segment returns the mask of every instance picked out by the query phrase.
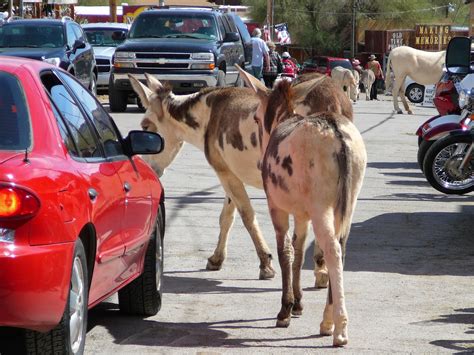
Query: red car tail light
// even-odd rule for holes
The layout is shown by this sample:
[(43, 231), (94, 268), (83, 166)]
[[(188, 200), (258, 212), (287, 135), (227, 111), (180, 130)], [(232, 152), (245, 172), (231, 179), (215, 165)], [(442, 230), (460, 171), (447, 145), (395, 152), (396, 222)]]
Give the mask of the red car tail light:
[(0, 227), (13, 228), (18, 227), (20, 223), (31, 218), (36, 215), (40, 208), (40, 201), (34, 194), (20, 187), (8, 185), (0, 185)]

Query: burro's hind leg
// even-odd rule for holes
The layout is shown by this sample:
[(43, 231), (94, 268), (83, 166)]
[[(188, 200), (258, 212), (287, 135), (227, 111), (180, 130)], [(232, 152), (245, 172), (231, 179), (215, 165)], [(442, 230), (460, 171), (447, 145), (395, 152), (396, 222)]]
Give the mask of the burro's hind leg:
[(243, 183), (235, 175), (229, 171), (224, 172), (220, 171), (217, 174), (227, 194), (235, 205), (242, 219), (243, 223), (248, 231), (256, 248), (257, 254), (260, 260), (260, 268), (259, 279), (269, 279), (275, 277), (275, 271), (272, 266), (272, 256), (269, 248), (263, 237), (257, 221), (255, 212), (251, 204)]
[(412, 110), (410, 108), (407, 100), (405, 94), (405, 85), (402, 85), (400, 88), (400, 90), (399, 95), (402, 101), (402, 103), (404, 107), (408, 114), (413, 114)]
[(315, 263), (314, 273), (315, 277), (315, 288), (327, 288), (328, 286), (329, 279), (327, 266), (324, 257), (323, 252), (319, 245), (318, 241), (318, 237), (316, 236), (313, 259)]
[(306, 239), (308, 230), (309, 220), (302, 218), (295, 217), (295, 229), (292, 242), (294, 250), (294, 260), (292, 269), (293, 273), (293, 282), (294, 304), (292, 311), (292, 315), (301, 315), (303, 310), (302, 297), (302, 290), (300, 282), (301, 269), (303, 261), (305, 244)]
[(347, 330), (348, 318), (345, 304), (343, 282), (343, 274), (342, 251), (341, 245), (336, 236), (333, 210), (329, 208), (323, 213), (313, 216), (313, 226), (323, 252), (326, 261), (329, 274), (329, 280), (328, 297), (323, 316), (323, 320), (320, 325), (320, 331), (321, 335), (329, 335), (333, 334), (333, 346), (342, 346), (348, 343), (348, 335)]
[(276, 235), (278, 257), (282, 275), (282, 288), (281, 309), (277, 316), (276, 327), (288, 327), (290, 323), (292, 310), (294, 303), (294, 297), (292, 283), (292, 266), (294, 259), (294, 251), (291, 238), (288, 232), (289, 226), (289, 217), (288, 213), (278, 208), (269, 201), (269, 205), (270, 213)]
[(218, 243), (214, 252), (212, 256), (208, 258), (206, 269), (209, 270), (220, 270), (225, 259), (227, 254), (227, 244), (229, 233), (234, 221), (235, 213), (236, 208), (234, 203), (230, 197), (226, 196), (220, 216), (219, 222), (220, 226), (220, 231), (219, 236)]
[[(400, 81), (397, 77), (394, 82), (393, 89), (392, 88), (393, 103), (395, 112), (399, 113), (397, 114), (401, 114), (403, 113), (401, 109), (399, 108), (398, 97), (401, 93), (400, 90), (403, 85), (401, 84), (404, 82), (405, 78), (401, 78)], [(402, 98), (404, 97), (404, 94), (401, 94)]]

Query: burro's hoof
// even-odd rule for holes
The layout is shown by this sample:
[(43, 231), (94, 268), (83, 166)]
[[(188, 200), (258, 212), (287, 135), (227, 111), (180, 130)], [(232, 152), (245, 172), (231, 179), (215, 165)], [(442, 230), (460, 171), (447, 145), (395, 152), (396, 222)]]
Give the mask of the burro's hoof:
[(211, 256), (208, 260), (206, 267), (207, 270), (214, 271), (220, 270), (222, 267), (222, 261), (216, 262), (213, 261)]
[(328, 287), (329, 279), (328, 272), (326, 271), (317, 271), (316, 274), (315, 288), (326, 288)]
[(290, 324), (291, 317), (287, 317), (289, 318), (279, 319), (277, 319), (276, 326), (276, 327), (281, 328), (287, 328)]
[(302, 300), (295, 300), (295, 302), (292, 308), (292, 312), (291, 310), (292, 315), (298, 316), (302, 315), (303, 311), (303, 305), (301, 301)]
[(411, 115), (413, 114), (412, 110), (408, 110), (407, 113)]
[(270, 279), (274, 278), (276, 273), (272, 266), (270, 265), (260, 269), (259, 279), (262, 280)]
[(397, 113), (398, 114), (403, 114), (402, 110), (398, 110)]
[(320, 325), (320, 335), (325, 336), (329, 336), (333, 335), (334, 328), (334, 324), (326, 323), (323, 320)]
[(337, 347), (341, 347), (345, 345), (347, 345), (348, 341), (348, 337), (341, 334), (340, 335), (334, 336), (333, 339), (333, 346)]

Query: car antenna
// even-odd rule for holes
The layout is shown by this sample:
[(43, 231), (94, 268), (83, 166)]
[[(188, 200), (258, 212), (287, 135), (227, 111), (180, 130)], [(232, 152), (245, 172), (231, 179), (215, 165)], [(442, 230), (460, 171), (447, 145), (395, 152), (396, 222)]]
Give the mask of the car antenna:
[(28, 158), (28, 148), (26, 148), (25, 151), (25, 155), (23, 161), (23, 162), (28, 163), (30, 162)]

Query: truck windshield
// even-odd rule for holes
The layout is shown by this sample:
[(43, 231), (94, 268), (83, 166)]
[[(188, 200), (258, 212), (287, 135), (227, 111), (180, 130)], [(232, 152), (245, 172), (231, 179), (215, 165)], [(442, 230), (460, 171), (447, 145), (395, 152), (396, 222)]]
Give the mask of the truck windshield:
[(92, 46), (99, 47), (116, 47), (124, 41), (124, 39), (114, 39), (114, 32), (123, 32), (125, 35), (127, 32), (127, 30), (109, 28), (111, 29), (89, 28), (84, 28), (84, 31), (87, 37), (88, 41)]
[(158, 38), (189, 37), (200, 39), (216, 39), (218, 35), (214, 18), (210, 16), (196, 15), (187, 15), (171, 16), (167, 14), (152, 14), (154, 15), (139, 16), (134, 22), (130, 31), (129, 38), (142, 38), (153, 37)]
[(9, 24), (0, 27), (0, 47), (6, 48), (9, 47), (48, 48), (57, 48), (65, 46), (63, 29), (61, 25), (40, 26), (36, 23), (31, 23), (29, 24)]

